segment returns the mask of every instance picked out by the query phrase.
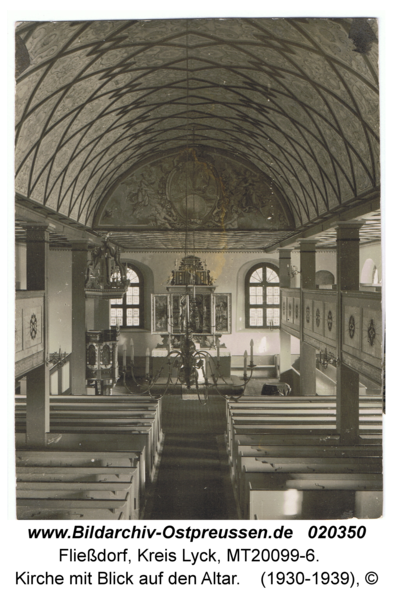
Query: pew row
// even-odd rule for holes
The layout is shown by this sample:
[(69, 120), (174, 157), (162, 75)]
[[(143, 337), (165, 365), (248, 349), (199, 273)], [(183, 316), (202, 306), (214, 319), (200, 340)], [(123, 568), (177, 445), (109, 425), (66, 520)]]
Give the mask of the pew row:
[[(142, 492), (141, 474), (144, 468), (143, 459), (143, 452), (104, 452), (36, 450), (26, 449), (16, 451), (17, 505), (17, 514), (20, 519), (38, 518), (42, 508), (42, 518), (65, 518), (102, 519), (106, 513), (108, 518), (138, 519)], [(58, 502), (50, 504), (49, 499)]]
[(226, 403), (227, 427), (227, 448), (232, 481), (242, 518), (259, 518), (266, 519), (295, 518), (310, 519), (343, 518), (360, 515), (364, 518), (376, 518), (382, 515), (382, 404), (380, 399), (363, 399), (359, 404), (359, 419), (362, 438), (354, 446), (341, 446), (336, 427), (336, 399), (282, 398), (270, 399), (248, 398), (238, 402), (229, 399)]

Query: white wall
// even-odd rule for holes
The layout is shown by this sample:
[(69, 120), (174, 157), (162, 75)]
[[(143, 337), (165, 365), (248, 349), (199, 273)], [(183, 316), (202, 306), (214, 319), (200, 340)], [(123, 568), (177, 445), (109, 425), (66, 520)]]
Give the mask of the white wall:
[(360, 262), (359, 266), (360, 270), (360, 283), (372, 283), (369, 281), (365, 281), (363, 276), (362, 278), (362, 274), (365, 263), (370, 258), (378, 269), (378, 282), (380, 283), (382, 280), (382, 257), (381, 244), (379, 243), (372, 244), (368, 244), (360, 247)]

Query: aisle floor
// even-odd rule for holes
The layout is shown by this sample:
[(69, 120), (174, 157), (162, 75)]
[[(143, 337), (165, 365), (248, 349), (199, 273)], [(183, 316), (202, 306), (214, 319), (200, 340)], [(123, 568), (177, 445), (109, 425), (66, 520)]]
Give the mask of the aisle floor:
[(205, 406), (197, 400), (182, 400), (180, 396), (170, 396), (163, 399), (163, 428), (165, 439), (157, 479), (153, 487), (153, 496), (147, 504), (144, 518), (154, 520), (193, 519), (208, 520), (237, 519), (238, 517), (233, 490), (230, 479), (224, 440), (225, 422), (225, 402), (223, 398), (217, 397), (210, 398)]

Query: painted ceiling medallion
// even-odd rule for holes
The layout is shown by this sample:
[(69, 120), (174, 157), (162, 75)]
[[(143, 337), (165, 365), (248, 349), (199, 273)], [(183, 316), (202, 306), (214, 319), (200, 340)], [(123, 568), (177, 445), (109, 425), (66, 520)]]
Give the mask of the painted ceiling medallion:
[(371, 346), (373, 346), (375, 341), (376, 333), (374, 322), (373, 318), (372, 320), (371, 318), (367, 332), (368, 337), (368, 341)]
[(33, 340), (36, 338), (38, 329), (38, 324), (36, 315), (34, 313), (31, 315), (30, 322), (30, 336)]
[(328, 311), (327, 322), (328, 330), (330, 331), (332, 330), (333, 322), (333, 318), (332, 311), (330, 310)]
[(212, 165), (208, 163), (199, 162), (194, 154), (183, 153), (180, 158), (177, 165), (171, 172), (167, 180), (166, 191), (167, 197), (176, 211), (182, 221), (197, 225), (202, 224), (205, 219), (213, 217), (212, 212), (216, 205), (220, 194), (220, 189), (218, 183), (218, 178)]
[(350, 338), (352, 339), (354, 338), (356, 326), (355, 325), (355, 319), (352, 314), (349, 319), (348, 330)]

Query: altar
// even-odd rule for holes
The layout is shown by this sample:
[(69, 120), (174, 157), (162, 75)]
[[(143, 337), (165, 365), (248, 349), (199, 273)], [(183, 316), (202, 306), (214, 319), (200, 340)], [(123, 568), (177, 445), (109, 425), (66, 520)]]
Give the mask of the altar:
[[(231, 354), (229, 350), (225, 349), (220, 349), (219, 366), (217, 366), (217, 350), (208, 350), (212, 360), (209, 360), (209, 365), (208, 369), (211, 374), (218, 378), (219, 374), (226, 379), (230, 379), (231, 365)], [(154, 348), (151, 353), (152, 369), (153, 373), (158, 373), (162, 368), (161, 376), (167, 378), (169, 374), (169, 368), (167, 359), (169, 352), (168, 348)], [(171, 371), (172, 380), (175, 382), (177, 377), (177, 373), (178, 369), (172, 366)], [(198, 378), (201, 382), (200, 374)]]
[[(191, 371), (193, 378), (199, 381), (209, 379), (230, 378), (231, 364), (231, 356), (224, 343), (222, 336), (231, 333), (231, 293), (217, 293), (208, 266), (195, 256), (187, 256), (182, 259), (172, 272), (170, 283), (167, 287), (167, 293), (152, 294), (151, 305), (152, 334), (161, 334), (161, 341), (151, 354), (153, 373), (160, 372), (161, 377), (168, 377), (171, 369), (171, 377), (175, 382), (184, 365), (184, 359), (187, 355), (189, 362), (189, 378)], [(177, 357), (177, 360), (167, 360)]]

